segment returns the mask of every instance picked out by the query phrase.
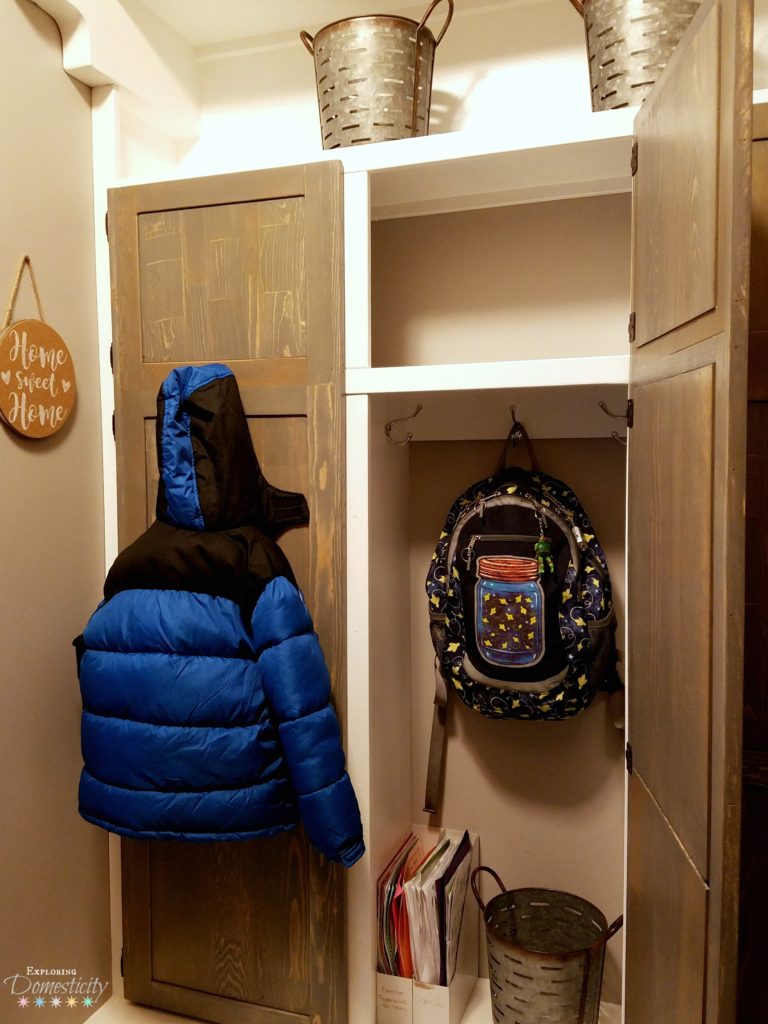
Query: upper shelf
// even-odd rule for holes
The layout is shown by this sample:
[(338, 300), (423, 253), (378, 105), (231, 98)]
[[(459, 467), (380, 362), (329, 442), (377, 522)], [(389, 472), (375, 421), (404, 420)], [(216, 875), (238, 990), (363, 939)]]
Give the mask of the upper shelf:
[(631, 191), (630, 166), (634, 108), (587, 115), (553, 127), (551, 123), (535, 125), (513, 135), (501, 131), (493, 139), (468, 132), (457, 132), (328, 151), (322, 157), (341, 160), (346, 174), (369, 172), (371, 180), (371, 209), (373, 220), (425, 214)]

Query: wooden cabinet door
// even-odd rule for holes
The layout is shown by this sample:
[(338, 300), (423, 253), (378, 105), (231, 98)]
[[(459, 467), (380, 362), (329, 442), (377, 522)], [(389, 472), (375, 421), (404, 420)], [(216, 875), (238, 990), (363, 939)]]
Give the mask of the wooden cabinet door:
[[(311, 516), (310, 527), (285, 533), (281, 541), (304, 592), (329, 665), (337, 707), (341, 704), (344, 673), (344, 492), (342, 367), (341, 164), (331, 163), (124, 188), (109, 193), (109, 225), (112, 277), (120, 547), (128, 545), (153, 521), (157, 476), (155, 441), (156, 395), (162, 380), (175, 365), (224, 361), (235, 371), (262, 468), (271, 484), (306, 494)], [(131, 1000), (217, 1022), (259, 1024), (341, 1024), (346, 1021), (343, 870), (330, 865), (308, 845), (300, 829), (265, 840), (200, 844), (122, 840), (125, 993)]]
[(737, 0), (705, 0), (672, 61), (636, 118), (637, 164), (633, 192), (633, 301), (635, 336), (631, 359), (631, 395), (635, 411), (629, 451), (629, 733), (633, 767), (629, 782), (626, 1024), (732, 1024), (735, 1020), (744, 591), (744, 507), (747, 313), (750, 219), (751, 59), (751, 4)]

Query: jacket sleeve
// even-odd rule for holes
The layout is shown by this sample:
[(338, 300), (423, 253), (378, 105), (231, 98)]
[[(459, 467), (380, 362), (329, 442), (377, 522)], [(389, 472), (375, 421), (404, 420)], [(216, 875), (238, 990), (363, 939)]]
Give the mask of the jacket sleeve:
[(332, 706), (329, 674), (309, 613), (297, 588), (282, 576), (268, 583), (252, 614), (252, 634), (265, 695), (276, 723), (290, 778), (298, 799), (300, 813), (309, 841), (331, 860), (349, 867), (365, 852), (358, 804), (345, 764), (338, 719)]

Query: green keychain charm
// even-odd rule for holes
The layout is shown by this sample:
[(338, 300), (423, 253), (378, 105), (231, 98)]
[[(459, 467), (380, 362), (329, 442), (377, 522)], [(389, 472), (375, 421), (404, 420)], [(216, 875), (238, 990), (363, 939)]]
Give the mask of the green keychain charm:
[(539, 573), (542, 577), (546, 572), (554, 573), (554, 564), (551, 552), (551, 545), (549, 539), (542, 534), (534, 546), (534, 550), (538, 561)]

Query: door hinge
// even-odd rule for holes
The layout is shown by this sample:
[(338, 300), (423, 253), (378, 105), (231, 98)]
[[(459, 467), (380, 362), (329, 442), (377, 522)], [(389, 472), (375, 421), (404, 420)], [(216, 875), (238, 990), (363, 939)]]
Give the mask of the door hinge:
[(631, 745), (627, 742), (625, 751), (626, 763), (627, 772), (631, 775), (633, 772), (633, 751)]
[(121, 949), (120, 962), (120, 973), (121, 977), (124, 977), (124, 949)]
[(113, 343), (110, 344), (109, 354), (110, 368), (112, 373), (114, 374), (114, 362)]
[(638, 143), (636, 139), (632, 144), (631, 159), (631, 176), (635, 176), (637, 172), (638, 166)]
[(629, 342), (634, 344), (636, 335), (636, 316), (635, 311), (631, 312), (629, 317), (628, 328)]
[(629, 399), (627, 403), (626, 414), (627, 427), (632, 429), (634, 421), (634, 399)]
[(109, 238), (109, 215), (107, 211), (105, 214), (105, 233), (108, 240)]
[(116, 420), (115, 413), (113, 410), (112, 417), (112, 430), (113, 438), (116, 438)]

